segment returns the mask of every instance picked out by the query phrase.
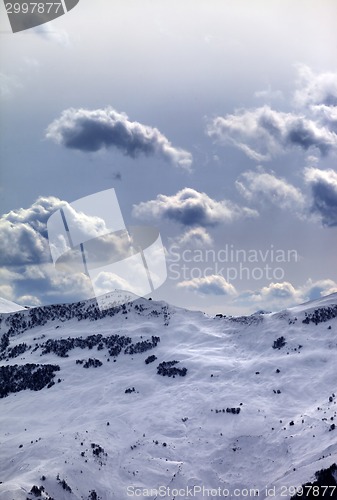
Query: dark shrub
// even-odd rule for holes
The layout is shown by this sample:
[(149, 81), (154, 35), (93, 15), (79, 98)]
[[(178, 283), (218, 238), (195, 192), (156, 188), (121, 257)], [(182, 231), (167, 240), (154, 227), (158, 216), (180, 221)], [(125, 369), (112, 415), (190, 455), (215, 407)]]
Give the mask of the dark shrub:
[(158, 358), (154, 355), (152, 355), (148, 356), (145, 360), (145, 363), (148, 364), (153, 362)]
[(274, 341), (273, 346), (274, 349), (280, 349), (286, 345), (286, 342), (284, 337), (282, 336), (280, 337)]

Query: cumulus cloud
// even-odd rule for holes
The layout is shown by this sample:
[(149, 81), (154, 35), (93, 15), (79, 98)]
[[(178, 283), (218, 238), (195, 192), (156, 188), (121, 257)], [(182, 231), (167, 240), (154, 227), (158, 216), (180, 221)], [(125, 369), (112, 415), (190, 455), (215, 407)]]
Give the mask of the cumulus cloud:
[(313, 117), (336, 134), (337, 132), (337, 72), (326, 72), (315, 74), (308, 66), (302, 65), (298, 65), (298, 74), (297, 89), (294, 94), (294, 102), (297, 107), (304, 109), (311, 113)]
[(312, 111), (318, 118), (321, 122), (336, 134), (337, 134), (337, 106), (329, 106), (322, 104), (320, 105), (316, 105), (312, 107)]
[(288, 307), (308, 301), (317, 299), (335, 292), (337, 292), (337, 283), (329, 279), (323, 279), (315, 282), (309, 279), (304, 285), (296, 287), (290, 282), (271, 283), (259, 290), (253, 291), (247, 291), (242, 293), (237, 297), (236, 301), (242, 304), (251, 305), (255, 308), (265, 308), (277, 310), (284, 307)]
[[(99, 215), (88, 215), (74, 208), (76, 204), (70, 205), (66, 202), (54, 197), (41, 197), (29, 207), (11, 211), (0, 218), (0, 295), (18, 302), (33, 305), (44, 303), (66, 302), (91, 298), (95, 296), (97, 291), (110, 292), (116, 287), (122, 287), (133, 290), (136, 281), (141, 282), (148, 279), (141, 259), (135, 259), (128, 269), (127, 281), (111, 273), (95, 272), (98, 267), (118, 263), (138, 253), (140, 241), (146, 238), (159, 237), (156, 230), (146, 232), (132, 228), (130, 233), (123, 229), (114, 231), (108, 223), (117, 224), (116, 215), (106, 221), (99, 216), (101, 207), (88, 207), (88, 211)], [(157, 251), (151, 251), (152, 266), (151, 277), (153, 283), (158, 282), (159, 265), (163, 265), (161, 247), (155, 247)], [(87, 268), (86, 270), (83, 263), (83, 253), (79, 250), (82, 241)], [(54, 254), (52, 241), (56, 241), (57, 252)], [(52, 262), (50, 249), (52, 251), (56, 268)], [(64, 246), (58, 244), (64, 240)], [(49, 222), (54, 219), (54, 225)], [(87, 269), (90, 277), (86, 275)]]
[(259, 290), (252, 292), (248, 292), (247, 295), (251, 301), (258, 302), (266, 302), (283, 301), (297, 303), (301, 301), (301, 295), (291, 283), (287, 282), (283, 282), (279, 283), (272, 283), (266, 286)]
[(297, 67), (298, 73), (297, 88), (294, 94), (294, 100), (295, 104), (302, 107), (307, 106), (323, 105), (328, 106), (337, 106), (337, 72), (325, 72), (316, 74), (307, 66), (300, 63)]
[(47, 229), (46, 224), (49, 217), (55, 210), (63, 206), (66, 203), (54, 197), (41, 197), (27, 209), (23, 208), (9, 212), (0, 218), (0, 265), (4, 266), (9, 265), (22, 265), (46, 262), (50, 260), (50, 255), (47, 237)]
[(276, 177), (273, 173), (267, 173), (261, 168), (256, 171), (247, 171), (242, 174), (236, 182), (236, 186), (240, 193), (250, 202), (266, 202), (274, 204), (283, 209), (300, 210), (305, 206), (305, 200), (301, 191), (284, 179)]
[(88, 299), (94, 296), (91, 282), (87, 276), (83, 274), (70, 274), (57, 271), (51, 263), (29, 265), (15, 267), (17, 272), (11, 276), (4, 276), (0, 288), (0, 296), (7, 298), (21, 304), (35, 306), (40, 304), (57, 303)]
[(181, 247), (187, 247), (202, 248), (213, 245), (213, 240), (209, 233), (208, 233), (204, 227), (196, 227), (187, 231), (181, 235), (172, 240), (173, 243)]
[(216, 141), (222, 143), (231, 143), (244, 152), (249, 158), (259, 161), (267, 160), (284, 149), (288, 149), (292, 147), (298, 147), (306, 151), (315, 147), (323, 156), (337, 146), (337, 135), (327, 127), (300, 114), (282, 112), (273, 110), (268, 105), (251, 110), (238, 110), (233, 114), (229, 114), (223, 117), (219, 116), (213, 119), (208, 123), (207, 134)]
[[(316, 74), (308, 67), (304, 65), (297, 65), (298, 75), (293, 100), (296, 110), (289, 112), (285, 112), (273, 109), (268, 105), (252, 109), (240, 109), (231, 114), (216, 117), (209, 121), (206, 132), (214, 141), (225, 144), (231, 144), (244, 152), (247, 156), (255, 161), (266, 161), (286, 150), (296, 147), (303, 150), (316, 149), (322, 156), (337, 148), (337, 73), (327, 72)], [(268, 90), (255, 92), (255, 97), (262, 98), (267, 102), (276, 97), (282, 97), (281, 93)]]
[(110, 107), (103, 109), (92, 110), (71, 108), (64, 111), (59, 118), (53, 121), (47, 128), (46, 137), (70, 149), (75, 149), (85, 152), (95, 152), (106, 148), (115, 147), (126, 155), (135, 158), (142, 154), (147, 156), (155, 155), (172, 164), (189, 170), (192, 163), (192, 155), (187, 151), (174, 147), (169, 141), (158, 129), (130, 120), (126, 114), (118, 112)]
[[(0, 267), (0, 296), (22, 303), (33, 305), (40, 303), (47, 303), (76, 300), (93, 297), (94, 293), (90, 279), (83, 272), (83, 264), (80, 269), (83, 273), (69, 274), (69, 270), (66, 265), (67, 272), (60, 272), (55, 269), (51, 261), (47, 230), (47, 219), (58, 209), (67, 207), (70, 212), (71, 208), (66, 202), (54, 197), (40, 197), (29, 207), (11, 211), (0, 218)], [(103, 259), (102, 254), (111, 254), (111, 250), (119, 250), (119, 238), (113, 238), (108, 235), (102, 239), (100, 246), (89, 247), (89, 254), (95, 262)], [(96, 217), (89, 217), (76, 213), (78, 223), (86, 234), (91, 234), (94, 238), (102, 227), (102, 222)]]
[(302, 289), (303, 294), (306, 300), (314, 300), (324, 296), (332, 294), (337, 292), (337, 283), (330, 279), (325, 279), (314, 282), (309, 279)]
[(183, 281), (177, 284), (177, 287), (206, 295), (216, 295), (235, 296), (237, 292), (234, 286), (228, 282), (226, 280), (223, 276), (217, 275), (210, 275), (204, 277), (196, 278), (189, 280)]
[(230, 222), (240, 217), (253, 217), (258, 215), (256, 211), (248, 208), (238, 206), (226, 200), (221, 201), (217, 201), (209, 197), (206, 193), (195, 190), (191, 188), (185, 188), (170, 197), (159, 193), (156, 199), (141, 203), (133, 206), (133, 216), (143, 218), (153, 218), (160, 219), (165, 218), (178, 223), (188, 226), (215, 226), (224, 222)]
[(36, 307), (42, 305), (41, 301), (36, 297), (28, 294), (29, 295), (25, 295), (19, 296), (17, 300), (18, 304), (22, 305), (26, 305), (30, 307)]
[(337, 226), (337, 172), (331, 169), (325, 170), (321, 170), (313, 167), (305, 169), (305, 180), (311, 188), (312, 196), (312, 212), (320, 216), (323, 225), (330, 227)]
[(71, 274), (67, 273), (63, 273), (55, 269), (53, 265), (49, 263), (37, 266), (28, 266), (23, 269), (23, 279), (20, 283), (15, 283), (17, 295), (29, 295), (35, 298), (42, 303), (68, 302), (74, 300), (80, 300), (92, 298), (94, 294), (90, 279), (83, 273)]
[(132, 286), (129, 281), (113, 273), (109, 272), (101, 271), (95, 278), (94, 283), (95, 287), (96, 295), (102, 295), (110, 292), (115, 289), (124, 290), (130, 290)]

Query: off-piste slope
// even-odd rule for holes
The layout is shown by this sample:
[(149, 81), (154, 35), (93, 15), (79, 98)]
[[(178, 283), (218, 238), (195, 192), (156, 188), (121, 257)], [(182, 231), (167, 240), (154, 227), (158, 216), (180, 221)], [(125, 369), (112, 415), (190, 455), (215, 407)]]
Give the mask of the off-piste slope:
[(0, 315), (0, 498), (5, 500), (35, 498), (62, 500), (74, 499), (181, 498), (224, 498), (226, 492), (237, 498), (249, 498), (249, 489), (256, 489), (256, 498), (291, 498), (296, 487), (314, 479), (314, 473), (337, 462), (337, 362), (337, 294), (280, 313), (260, 314), (239, 318), (210, 316), (169, 306), (165, 303), (142, 299), (100, 313), (94, 300), (73, 304), (49, 306)]

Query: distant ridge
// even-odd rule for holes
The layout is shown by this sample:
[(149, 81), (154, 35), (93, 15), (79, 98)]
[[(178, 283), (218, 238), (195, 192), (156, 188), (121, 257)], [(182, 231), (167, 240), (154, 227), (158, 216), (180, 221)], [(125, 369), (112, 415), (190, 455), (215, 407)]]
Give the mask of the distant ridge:
[(337, 292), (334, 292), (334, 293), (324, 296), (314, 300), (308, 301), (288, 309), (289, 310), (293, 312), (299, 312), (319, 307), (325, 307), (331, 305), (337, 305)]

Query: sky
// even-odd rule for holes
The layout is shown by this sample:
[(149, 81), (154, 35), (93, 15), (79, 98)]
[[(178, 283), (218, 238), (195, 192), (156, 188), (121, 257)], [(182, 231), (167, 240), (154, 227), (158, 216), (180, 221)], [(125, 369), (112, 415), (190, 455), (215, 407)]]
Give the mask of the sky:
[(336, 243), (337, 219), (337, 33), (335, 27), (337, 8), (336, 1), (244, 0), (125, 1), (81, 0), (69, 13), (41, 26), (13, 34), (2, 2), (1, 6), (0, 39), (1, 158), (0, 199), (0, 297), (30, 306), (85, 299), (94, 296), (92, 281), (82, 272), (61, 271), (54, 267), (48, 240), (47, 221), (54, 212), (80, 199), (114, 187), (126, 226), (150, 226), (158, 229), (166, 251), (167, 280), (150, 295), (155, 299), (213, 314), (249, 314), (259, 310), (278, 310), (337, 291)]

